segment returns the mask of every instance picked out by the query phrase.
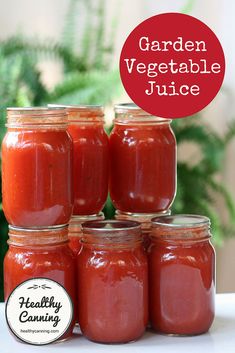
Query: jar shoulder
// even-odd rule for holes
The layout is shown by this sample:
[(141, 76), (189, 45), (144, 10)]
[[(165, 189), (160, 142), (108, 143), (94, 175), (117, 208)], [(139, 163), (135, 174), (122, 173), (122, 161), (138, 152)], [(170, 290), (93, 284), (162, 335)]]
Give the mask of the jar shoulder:
[(4, 261), (4, 266), (19, 268), (19, 270), (26, 268), (33, 267), (37, 267), (43, 265), (46, 267), (51, 266), (51, 268), (60, 267), (66, 267), (74, 264), (75, 258), (71, 250), (68, 245), (56, 249), (50, 250), (42, 249), (44, 250), (33, 250), (25, 248), (17, 249), (13, 249), (9, 248), (5, 256)]
[(105, 146), (108, 145), (109, 139), (107, 134), (103, 126), (87, 126), (71, 125), (68, 127), (68, 131), (74, 143), (84, 144), (82, 145), (88, 144), (91, 146), (92, 144), (101, 145)]
[(147, 257), (143, 249), (132, 250), (128, 251), (116, 250), (115, 251), (105, 250), (90, 249), (83, 246), (79, 254), (77, 259), (78, 263), (82, 268), (85, 263), (87, 267), (102, 268), (113, 266), (124, 268), (125, 267), (140, 267), (147, 266)]
[(176, 145), (176, 141), (174, 133), (170, 126), (162, 128), (155, 126), (147, 126), (143, 125), (139, 126), (123, 126), (115, 125), (110, 135), (110, 142), (113, 143), (117, 142), (128, 143), (133, 144), (133, 142), (137, 143), (158, 144), (166, 144), (174, 146)]
[(8, 131), (5, 135), (2, 144), (2, 148), (3, 152), (9, 149), (25, 150), (37, 147), (47, 149), (54, 148), (52, 149), (58, 148), (60, 151), (63, 146), (63, 149), (72, 149), (72, 140), (70, 134), (65, 130), (56, 130), (40, 131), (42, 130), (34, 131), (29, 131), (15, 130), (13, 131)]
[(191, 245), (185, 245), (177, 246), (171, 245), (165, 246), (157, 244), (151, 244), (148, 250), (148, 256), (150, 261), (157, 261), (161, 263), (168, 263), (168, 264), (177, 262), (178, 263), (188, 263), (192, 264), (201, 263), (205, 263), (209, 261), (214, 261), (215, 257), (215, 252), (214, 248), (210, 242), (206, 242), (205, 244)]

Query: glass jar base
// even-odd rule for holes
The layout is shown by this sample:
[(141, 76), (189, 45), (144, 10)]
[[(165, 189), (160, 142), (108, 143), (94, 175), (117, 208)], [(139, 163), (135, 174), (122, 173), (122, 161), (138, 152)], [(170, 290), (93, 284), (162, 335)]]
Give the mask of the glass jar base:
[(61, 338), (57, 340), (54, 342), (52, 343), (55, 344), (59, 344), (67, 341), (71, 339), (72, 339), (73, 335), (73, 334), (70, 335), (64, 338)]
[(150, 323), (147, 329), (148, 331), (153, 333), (156, 334), (164, 336), (173, 337), (189, 337), (198, 336), (206, 333), (210, 330), (209, 329), (204, 331), (204, 330), (199, 332), (193, 333), (176, 333), (172, 331), (173, 332), (164, 332), (157, 329), (154, 329)]
[(110, 345), (116, 345), (129, 344), (133, 343), (137, 341), (142, 337), (144, 333), (142, 333), (142, 335), (136, 338), (129, 340), (125, 340), (117, 342), (118, 341), (107, 342), (99, 340), (100, 341), (93, 339), (92, 339), (88, 337), (85, 335), (83, 336), (87, 339), (92, 342), (97, 343), (95, 344)]
[(117, 209), (115, 213), (115, 217), (128, 217), (128, 218), (125, 219), (130, 219), (129, 217), (131, 217), (133, 221), (133, 218), (135, 218), (135, 220), (143, 218), (148, 220), (151, 221), (151, 219), (155, 217), (159, 217), (172, 214), (171, 213), (171, 210), (169, 209), (163, 211), (150, 213), (129, 212), (122, 211)]
[(88, 215), (78, 215), (74, 214), (72, 215), (69, 224), (70, 222), (70, 225), (74, 223), (82, 223), (87, 221), (98, 220), (104, 220), (104, 213), (102, 212), (97, 213)]
[(24, 231), (43, 231), (58, 230), (56, 229), (60, 230), (60, 228), (64, 228), (68, 226), (68, 223), (64, 223), (66, 224), (51, 225), (47, 226), (48, 225), (42, 226), (16, 226), (12, 224), (9, 224), (9, 226), (11, 229), (15, 229), (19, 231), (21, 230)]

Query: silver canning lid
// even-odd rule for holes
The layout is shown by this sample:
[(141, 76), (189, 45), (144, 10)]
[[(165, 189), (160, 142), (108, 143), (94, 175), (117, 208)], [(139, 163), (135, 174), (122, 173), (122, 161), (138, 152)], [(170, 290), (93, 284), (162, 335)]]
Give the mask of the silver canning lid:
[(167, 227), (176, 229), (187, 228), (191, 228), (200, 227), (206, 225), (210, 226), (210, 219), (207, 217), (199, 215), (189, 214), (176, 214), (178, 215), (164, 216), (160, 217), (156, 217), (152, 219), (152, 225), (156, 227), (156, 226), (161, 227)]
[(115, 120), (122, 120), (123, 118), (127, 120), (132, 120), (136, 119), (137, 120), (147, 122), (162, 123), (169, 123), (173, 120), (159, 117), (152, 115), (145, 111), (134, 103), (130, 102), (132, 103), (124, 103), (116, 104), (114, 105), (114, 109), (116, 116)]
[(150, 114), (144, 111), (134, 103), (130, 102), (131, 103), (125, 103), (115, 104), (114, 107), (115, 112), (120, 113), (126, 113), (130, 111), (141, 111), (146, 115), (150, 115)]
[(80, 111), (89, 110), (103, 110), (103, 106), (101, 105), (72, 105), (54, 104), (48, 104), (48, 108), (68, 109), (72, 109)]
[(47, 107), (7, 107), (7, 120), (6, 127), (19, 128), (23, 127), (42, 128), (48, 127), (53, 128), (55, 127), (64, 129), (68, 124), (67, 116), (67, 112), (63, 109), (59, 108), (55, 108), (51, 109)]
[(43, 106), (44, 107), (39, 106), (41, 107), (7, 107), (6, 109), (7, 113), (11, 113), (15, 115), (20, 115), (24, 114), (33, 115), (41, 115), (42, 113), (47, 115), (51, 115), (60, 113), (62, 115), (66, 115), (66, 112), (61, 108), (57, 106), (54, 106), (52, 110), (52, 108)]
[(101, 233), (108, 232), (117, 232), (129, 230), (135, 230), (141, 229), (141, 224), (138, 222), (129, 220), (125, 221), (113, 220), (104, 220), (102, 221), (89, 221), (82, 224), (82, 227), (84, 231), (96, 231)]
[(103, 106), (99, 105), (66, 105), (48, 104), (48, 107), (51, 109), (57, 108), (62, 110), (66, 112), (68, 115), (68, 120), (69, 124), (72, 123), (78, 123), (82, 122), (85, 123), (104, 122), (104, 110)]
[(86, 116), (86, 114), (89, 114), (93, 116), (102, 117), (104, 116), (104, 109), (102, 105), (62, 105), (52, 104), (48, 104), (48, 108), (51, 109), (59, 109), (64, 110), (68, 113), (74, 113), (81, 114), (81, 116)]
[[(33, 107), (35, 106), (21, 107), (7, 107), (6, 110), (9, 111), (35, 111), (33, 110), (38, 111), (46, 111), (50, 110), (49, 104), (48, 106), (37, 106)], [(60, 107), (55, 105), (56, 106), (52, 107), (60, 110), (62, 109)]]

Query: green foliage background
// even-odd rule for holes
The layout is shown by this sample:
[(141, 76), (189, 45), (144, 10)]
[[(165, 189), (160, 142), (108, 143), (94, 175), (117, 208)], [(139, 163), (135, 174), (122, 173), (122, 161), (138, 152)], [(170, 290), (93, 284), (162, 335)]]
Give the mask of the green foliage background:
[[(68, 4), (68, 10), (60, 42), (56, 43), (49, 40), (45, 41), (35, 38), (26, 38), (22, 36), (16, 36), (0, 42), (0, 143), (5, 133), (5, 109), (9, 106), (38, 106), (50, 103), (71, 104), (104, 104), (111, 103), (113, 97), (118, 95), (121, 90), (118, 68), (113, 68), (112, 56), (114, 48), (114, 41), (117, 25), (117, 16), (111, 18), (110, 31), (106, 26), (105, 0), (71, 0)], [(38, 65), (44, 59), (63, 66), (63, 79), (51, 91), (46, 87), (42, 80)], [(3, 280), (2, 263), (7, 247), (7, 225), (1, 206), (0, 211), (1, 239), (0, 256), (0, 300), (3, 300)], [(78, 30), (79, 16), (83, 16), (84, 20), (83, 28)]]
[[(119, 95), (122, 89), (118, 72), (117, 63), (113, 64), (113, 54), (118, 18), (117, 14), (110, 21), (109, 28), (106, 28), (105, 0), (70, 0), (64, 28), (61, 39), (58, 43), (49, 40), (43, 41), (36, 38), (26, 38), (22, 36), (16, 36), (0, 42), (0, 140), (2, 141), (5, 131), (5, 107), (10, 106), (37, 106), (49, 103), (72, 104), (106, 104), (111, 103), (114, 97)], [(173, 126), (179, 147), (184, 142), (193, 143), (200, 149), (201, 160), (195, 164), (178, 161), (178, 189), (176, 198), (172, 208), (172, 213), (197, 213), (207, 215), (211, 218), (215, 244), (221, 244), (226, 236), (234, 234), (235, 210), (234, 202), (225, 186), (216, 179), (223, 168), (223, 164), (226, 148), (235, 134), (235, 124), (229, 126), (227, 134), (223, 137), (218, 136), (210, 126), (200, 122), (202, 118), (198, 115), (187, 119), (179, 119), (173, 122)], [(63, 79), (53, 89), (49, 90), (42, 81), (41, 74), (38, 68), (38, 63), (44, 59), (57, 63), (61, 63), (63, 68)], [(7, 224), (1, 207), (0, 212), (1, 238), (0, 257), (0, 300), (3, 300), (3, 282), (2, 263), (7, 247)], [(228, 220), (225, 225), (215, 205), (215, 198), (219, 195), (223, 200)], [(114, 209), (109, 198), (105, 207), (105, 215), (110, 218), (114, 215)], [(188, 0), (181, 12), (188, 12), (192, 8), (193, 1)], [(82, 29), (77, 30), (80, 15), (85, 19)]]

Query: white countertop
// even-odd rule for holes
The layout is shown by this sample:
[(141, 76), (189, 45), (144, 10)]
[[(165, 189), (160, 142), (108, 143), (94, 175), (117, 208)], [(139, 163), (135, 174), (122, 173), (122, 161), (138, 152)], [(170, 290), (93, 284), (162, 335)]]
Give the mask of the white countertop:
[(56, 344), (52, 344), (44, 346), (34, 346), (21, 343), (15, 340), (13, 336), (9, 333), (5, 319), (4, 308), (4, 304), (0, 302), (0, 353), (56, 353), (69, 353), (78, 352), (97, 353), (103, 352), (116, 353), (122, 353), (128, 351), (132, 353), (163, 353), (214, 353), (235, 353), (235, 293), (233, 294), (222, 294), (216, 295), (216, 317), (210, 331), (203, 335), (191, 337), (171, 337), (155, 334), (151, 332), (147, 332), (139, 341), (131, 343), (119, 345), (110, 345), (96, 344), (89, 341), (80, 335), (76, 335), (68, 341)]

